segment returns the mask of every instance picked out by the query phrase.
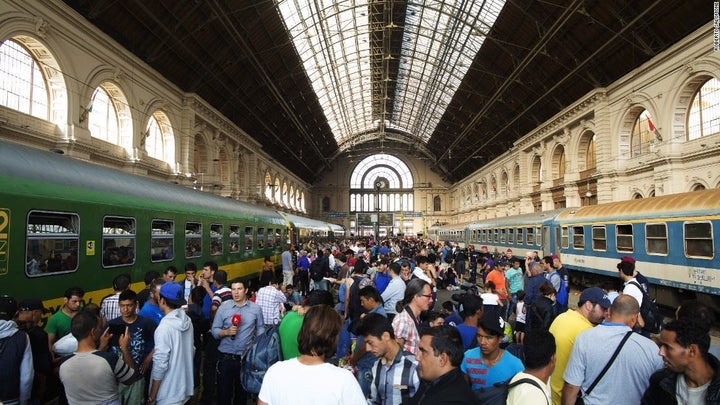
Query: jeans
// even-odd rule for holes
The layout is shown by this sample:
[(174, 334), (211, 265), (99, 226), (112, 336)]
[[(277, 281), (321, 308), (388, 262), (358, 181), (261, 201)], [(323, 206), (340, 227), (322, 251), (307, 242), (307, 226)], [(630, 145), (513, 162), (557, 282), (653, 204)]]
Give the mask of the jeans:
[(217, 363), (217, 378), (218, 404), (229, 404), (245, 405), (247, 401), (247, 394), (243, 388), (240, 381), (240, 373), (242, 364), (240, 355), (229, 355), (220, 353)]

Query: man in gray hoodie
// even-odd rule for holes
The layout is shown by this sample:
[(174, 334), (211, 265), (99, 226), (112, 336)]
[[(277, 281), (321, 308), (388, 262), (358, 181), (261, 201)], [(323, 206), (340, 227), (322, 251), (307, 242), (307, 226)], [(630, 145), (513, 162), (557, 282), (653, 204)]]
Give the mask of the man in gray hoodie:
[(17, 302), (13, 297), (5, 296), (0, 296), (0, 366), (0, 403), (7, 405), (26, 404), (30, 398), (34, 376), (33, 358), (29, 339), (26, 333), (19, 330), (17, 324), (13, 321), (18, 309)]
[(191, 320), (182, 308), (185, 303), (183, 287), (176, 283), (165, 283), (160, 289), (160, 297), (159, 306), (165, 315), (155, 331), (155, 350), (153, 356), (153, 366), (151, 376), (152, 381), (147, 403), (151, 405), (181, 405), (188, 401), (194, 393), (193, 366), (194, 347), (193, 340), (194, 334)]

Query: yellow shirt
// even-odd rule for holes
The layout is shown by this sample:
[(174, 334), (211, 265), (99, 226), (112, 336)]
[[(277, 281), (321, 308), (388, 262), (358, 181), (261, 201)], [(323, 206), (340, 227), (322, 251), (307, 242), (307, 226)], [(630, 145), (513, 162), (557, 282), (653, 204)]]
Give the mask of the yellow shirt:
[(556, 363), (554, 371), (551, 377), (550, 382), (552, 393), (552, 401), (553, 405), (560, 405), (564, 382), (563, 375), (569, 359), (576, 336), (581, 332), (585, 330), (593, 327), (592, 323), (580, 313), (575, 310), (570, 310), (560, 315), (554, 320), (549, 329), (555, 338), (556, 344)]

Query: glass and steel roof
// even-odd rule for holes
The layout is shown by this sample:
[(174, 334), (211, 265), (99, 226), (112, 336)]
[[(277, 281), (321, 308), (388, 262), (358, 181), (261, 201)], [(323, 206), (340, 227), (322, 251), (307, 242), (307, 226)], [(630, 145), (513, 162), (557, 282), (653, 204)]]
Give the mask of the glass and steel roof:
[[(411, 135), (424, 142), (428, 141), (506, 2), (502, 0), (371, 1), (363, 0), (277, 0), (277, 7), (322, 107), (336, 141), (342, 143), (356, 135), (375, 132), (381, 133), (388, 129)], [(405, 14), (398, 18), (398, 10)]]

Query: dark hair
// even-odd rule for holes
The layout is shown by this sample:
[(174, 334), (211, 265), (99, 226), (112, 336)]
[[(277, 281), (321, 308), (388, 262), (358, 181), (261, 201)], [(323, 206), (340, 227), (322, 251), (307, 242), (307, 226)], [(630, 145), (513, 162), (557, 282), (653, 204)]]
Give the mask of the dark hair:
[(698, 300), (689, 300), (682, 302), (677, 312), (677, 319), (687, 318), (692, 319), (705, 328), (709, 332), (715, 322), (716, 318), (714, 311), (707, 305)]
[(190, 294), (190, 298), (194, 304), (200, 305), (201, 307), (205, 296), (207, 293), (204, 287), (200, 286), (195, 286), (197, 287), (192, 288)]
[(175, 274), (177, 274), (177, 269), (176, 267), (171, 265), (166, 268), (163, 274), (167, 274), (167, 273), (171, 272)]
[(618, 289), (618, 281), (617, 279), (615, 280), (608, 280), (604, 281), (601, 285), (601, 288), (607, 292), (612, 291), (617, 291)]
[(542, 329), (533, 329), (527, 336), (523, 343), (523, 353), (525, 360), (526, 369), (533, 370), (541, 369), (550, 363), (552, 357), (556, 352), (556, 342), (554, 336), (549, 331)]
[(441, 312), (437, 311), (429, 311), (427, 314), (426, 319), (428, 322), (432, 322), (439, 318), (440, 318), (444, 319), (444, 315)]
[(415, 297), (420, 295), (423, 293), (425, 285), (430, 285), (426, 281), (418, 278), (411, 280), (407, 283), (403, 300), (397, 302), (396, 307), (396, 311), (399, 313), (403, 311), (405, 306), (409, 305)]
[(223, 270), (219, 270), (214, 273), (214, 274), (213, 278), (215, 282), (221, 285), (225, 285), (227, 282), (227, 272)]
[(355, 331), (357, 336), (373, 336), (379, 339), (381, 338), (384, 332), (388, 332), (391, 339), (395, 339), (394, 330), (390, 321), (386, 317), (376, 313), (370, 313), (361, 319), (359, 325)]
[(123, 291), (122, 291), (119, 296), (118, 301), (126, 301), (128, 300), (137, 301), (137, 294), (132, 290), (128, 289)]
[(526, 294), (524, 290), (521, 290), (517, 292), (517, 297), (519, 301), (525, 300), (524, 299)]
[(206, 261), (203, 266), (204, 267), (209, 267), (211, 271), (216, 272), (218, 269), (218, 264), (214, 261)]
[(452, 312), (454, 312), (455, 308), (452, 302), (453, 301), (448, 300), (442, 303), (442, 308), (447, 311)]
[(185, 265), (184, 270), (187, 271), (197, 271), (197, 267), (195, 263), (193, 262), (187, 262)]
[(691, 319), (685, 318), (681, 318), (665, 324), (663, 330), (677, 333), (676, 334), (675, 341), (681, 346), (686, 348), (693, 344), (697, 345), (704, 359), (708, 360), (708, 352), (710, 344), (710, 336), (701, 323)]
[(373, 286), (367, 286), (365, 287), (360, 289), (359, 293), (359, 297), (363, 297), (366, 299), (371, 299), (378, 303), (382, 304), (383, 301), (381, 296), (378, 290)]
[(70, 299), (74, 296), (81, 298), (83, 297), (85, 292), (82, 288), (78, 287), (71, 287), (66, 290), (64, 296), (65, 298)]
[(122, 291), (127, 290), (131, 282), (130, 276), (128, 274), (124, 273), (116, 276), (113, 280), (112, 285), (114, 290), (117, 291)]
[(539, 286), (539, 291), (541, 296), (547, 296), (556, 293), (556, 291), (553, 286), (549, 283), (548, 282), (544, 282)]
[(237, 277), (233, 279), (228, 283), (228, 286), (230, 286), (233, 284), (237, 283), (241, 283), (246, 290), (248, 288), (248, 284), (244, 279)]
[(95, 315), (89, 312), (84, 311), (78, 313), (72, 318), (70, 327), (72, 335), (79, 341), (84, 339), (89, 336), (93, 328), (95, 328), (98, 326), (99, 322), (98, 316)]
[(541, 260), (547, 264), (552, 265), (553, 261), (551, 256), (544, 256)]
[(481, 297), (473, 294), (465, 294), (462, 298), (461, 305), (462, 303), (462, 310), (459, 312), (463, 320), (471, 316), (474, 316), (477, 312), (483, 308), (483, 301)]
[(390, 263), (388, 267), (390, 271), (391, 271), (396, 275), (400, 275), (401, 273), (400, 265), (396, 262), (392, 262), (394, 263)]
[(164, 278), (158, 277), (153, 282), (150, 288), (151, 288), (151, 291), (159, 291), (159, 287), (161, 287), (165, 282)]
[(430, 262), (428, 258), (425, 256), (416, 256), (415, 259), (416, 265), (420, 266), (419, 265), (421, 264), (428, 263)]
[(94, 303), (87, 303), (83, 308), (82, 312), (84, 312), (89, 313), (98, 318), (101, 317), (101, 307)]
[(298, 344), (298, 349), (301, 354), (317, 356), (324, 358), (330, 357), (335, 352), (339, 333), (343, 323), (341, 317), (332, 307), (324, 305), (317, 305), (311, 307), (304, 316), (303, 322), (297, 338)]
[(434, 356), (439, 356), (443, 353), (447, 354), (453, 367), (459, 367), (462, 361), (464, 354), (464, 347), (461, 336), (457, 328), (449, 325), (442, 325), (426, 329), (422, 334), (422, 336), (432, 336), (431, 346)]
[(309, 292), (306, 298), (306, 306), (322, 305), (333, 306), (334, 304), (334, 299), (331, 292), (326, 290), (317, 290), (317, 289)]
[(632, 276), (634, 272), (636, 266), (632, 263), (627, 261), (621, 261), (621, 262), (617, 264), (617, 269), (621, 271), (624, 275), (628, 276)]
[(495, 283), (492, 281), (486, 281), (485, 286), (485, 288), (487, 288), (491, 290), (491, 291), (496, 289)]
[(157, 278), (160, 277), (159, 273), (156, 271), (152, 270), (145, 273), (144, 280), (145, 285), (148, 286)]

